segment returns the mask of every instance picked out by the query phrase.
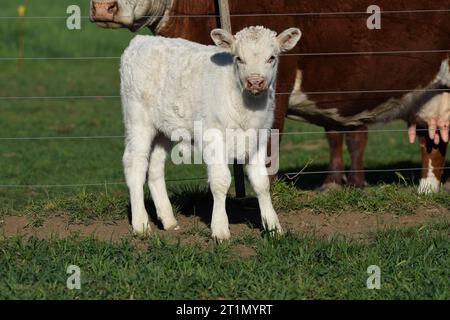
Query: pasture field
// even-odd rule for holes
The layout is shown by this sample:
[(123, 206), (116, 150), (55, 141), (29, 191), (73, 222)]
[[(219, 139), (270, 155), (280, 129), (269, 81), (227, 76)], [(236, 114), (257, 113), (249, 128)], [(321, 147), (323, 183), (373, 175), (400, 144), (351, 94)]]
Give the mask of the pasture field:
[[(322, 193), (317, 191), (325, 174), (303, 174), (290, 181), (284, 174), (301, 171), (312, 172), (327, 170), (328, 150), (322, 129), (305, 123), (288, 121), (286, 131), (301, 133), (284, 136), (281, 144), (280, 179), (272, 187), (275, 205), (287, 234), (275, 240), (260, 232), (258, 207), (249, 187), (249, 199), (234, 199), (231, 189), (228, 204), (233, 239), (228, 243), (217, 245), (210, 240), (208, 225), (212, 206), (203, 166), (176, 166), (169, 163), (166, 171), (170, 193), (182, 227), (180, 231), (162, 232), (154, 225), (155, 235), (148, 239), (133, 238), (128, 229), (129, 202), (122, 171), (123, 131), (119, 93), (118, 58), (133, 36), (128, 30), (101, 30), (83, 18), (81, 30), (70, 31), (66, 27), (66, 7), (79, 3), (84, 17), (88, 16), (88, 0), (10, 0), (3, 4), (0, 27), (0, 299), (85, 299), (108, 298), (141, 299), (424, 299), (450, 299), (448, 284), (450, 196), (444, 192), (430, 196), (419, 196), (416, 192), (419, 172), (405, 168), (421, 168), (418, 145), (409, 145), (406, 131), (371, 133), (365, 163), (367, 169), (386, 171), (367, 173), (369, 187), (364, 190), (348, 188)], [(69, 265), (78, 265), (82, 271), (82, 289), (71, 291), (66, 288), (66, 270)], [(378, 265), (382, 272), (382, 290), (366, 289), (367, 267)], [(18, 61), (20, 41), (24, 43), (23, 58), (105, 57), (101, 59), (50, 59)], [(17, 6), (26, 4), (28, 17), (61, 17), (50, 19), (4, 19), (17, 16)], [(407, 129), (403, 123), (393, 123), (372, 129)], [(155, 216), (150, 197), (147, 191), (149, 213)]]

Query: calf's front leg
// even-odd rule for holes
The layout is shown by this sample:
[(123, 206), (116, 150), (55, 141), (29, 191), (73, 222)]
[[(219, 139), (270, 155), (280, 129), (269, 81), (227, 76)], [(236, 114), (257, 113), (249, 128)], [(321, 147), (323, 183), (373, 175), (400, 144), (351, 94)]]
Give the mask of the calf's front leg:
[(227, 164), (212, 164), (208, 166), (208, 175), (210, 187), (214, 200), (211, 224), (212, 233), (212, 237), (218, 241), (222, 241), (230, 239), (231, 236), (229, 228), (229, 223), (226, 211), (226, 196), (231, 184), (231, 174)]
[(257, 196), (260, 208), (263, 227), (270, 232), (274, 232), (278, 234), (282, 234), (282, 229), (277, 215), (273, 207), (270, 195), (270, 181), (265, 163), (265, 156), (266, 152), (265, 148), (260, 148), (261, 150), (250, 158), (250, 162), (247, 166), (247, 173), (251, 184)]

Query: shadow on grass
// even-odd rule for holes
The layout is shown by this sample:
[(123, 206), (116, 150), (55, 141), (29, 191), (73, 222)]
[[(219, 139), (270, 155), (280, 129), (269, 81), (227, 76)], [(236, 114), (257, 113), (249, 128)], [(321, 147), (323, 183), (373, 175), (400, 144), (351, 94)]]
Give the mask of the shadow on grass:
[[(213, 197), (205, 181), (204, 185), (187, 184), (179, 186), (171, 190), (170, 200), (175, 212), (186, 217), (198, 217), (201, 221), (209, 226), (211, 221), (213, 206)], [(262, 226), (258, 201), (256, 198), (250, 197), (243, 199), (237, 199), (228, 195), (226, 203), (226, 208), (230, 224), (245, 224), (253, 228), (262, 230)], [(146, 197), (146, 208), (152, 222), (156, 224), (161, 230), (163, 227), (157, 217), (156, 209), (151, 197)], [(131, 224), (131, 207), (128, 205), (128, 219)]]
[[(186, 217), (197, 217), (205, 224), (210, 226), (213, 206), (213, 199), (206, 182), (201, 184), (182, 184), (177, 187), (171, 189), (171, 193), (170, 200), (174, 209), (180, 214)], [(367, 167), (366, 179), (370, 185), (402, 183), (413, 184), (417, 184), (420, 178), (421, 171), (408, 171), (405, 169), (418, 168), (422, 167), (419, 163), (411, 162), (400, 162), (383, 166), (378, 166), (375, 168)], [(250, 197), (243, 199), (238, 199), (229, 195), (227, 198), (226, 207), (230, 224), (246, 224), (251, 227), (262, 231), (262, 226), (258, 201), (255, 197)], [(325, 179), (326, 174), (307, 174), (298, 176), (294, 181), (297, 188), (304, 190), (314, 190), (319, 189)], [(162, 225), (157, 218), (156, 209), (149, 195), (146, 199), (146, 207), (152, 221), (162, 229)], [(279, 173), (279, 177), (286, 180), (286, 173), (300, 172), (303, 168), (287, 169)], [(309, 166), (306, 171), (308, 172), (327, 171), (327, 167), (323, 166)], [(446, 171), (444, 175), (444, 182), (448, 177), (450, 172)], [(128, 211), (129, 220), (131, 224), (131, 210), (129, 206)], [(401, 169), (398, 172), (392, 171), (392, 168)], [(370, 172), (370, 170), (377, 170), (377, 172)]]
[[(408, 184), (416, 184), (420, 181), (421, 172), (418, 170), (409, 171), (406, 169), (417, 168), (421, 168), (421, 163), (406, 161), (405, 162), (391, 163), (387, 165), (372, 167), (365, 167), (366, 173), (366, 179), (369, 185), (388, 184), (403, 182), (403, 178)], [(298, 188), (305, 190), (315, 190), (321, 187), (326, 177), (326, 173), (311, 174), (307, 174), (307, 172), (321, 172), (328, 171), (328, 167), (323, 165), (311, 165), (305, 170), (306, 174), (300, 175), (293, 180)], [(304, 168), (289, 168), (279, 172), (278, 177), (284, 180), (287, 179), (286, 174), (292, 177), (291, 173), (300, 172)], [(449, 177), (450, 172), (448, 170), (444, 173), (444, 177), (443, 181), (446, 181)], [(400, 170), (396, 172), (393, 170), (394, 168)], [(446, 164), (447, 168), (450, 164), (448, 163)], [(345, 170), (350, 170), (347, 166)], [(369, 172), (374, 170), (378, 172)]]

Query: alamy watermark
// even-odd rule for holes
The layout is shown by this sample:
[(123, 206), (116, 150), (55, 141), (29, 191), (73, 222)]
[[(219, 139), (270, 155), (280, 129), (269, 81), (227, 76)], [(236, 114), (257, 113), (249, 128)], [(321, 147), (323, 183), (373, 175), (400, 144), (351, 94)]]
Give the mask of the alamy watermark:
[(72, 30), (81, 30), (81, 10), (79, 6), (77, 5), (70, 5), (69, 7), (68, 5), (66, 12), (69, 16), (66, 21), (66, 23), (67, 29)]
[(366, 24), (368, 29), (371, 30), (380, 30), (381, 28), (381, 8), (376, 5), (372, 5), (368, 7), (367, 12), (368, 13), (372, 15), (367, 19), (367, 23)]
[(367, 272), (370, 276), (368, 278), (366, 283), (367, 287), (367, 289), (372, 290), (380, 290), (381, 288), (381, 268), (376, 265), (372, 265), (368, 267)]
[(75, 265), (71, 265), (67, 268), (66, 273), (70, 275), (67, 279), (66, 284), (68, 289), (71, 290), (81, 290), (81, 268)]
[(262, 173), (272, 175), (277, 173), (279, 168), (279, 130), (255, 129), (249, 129), (245, 131), (242, 129), (224, 129), (224, 130), (213, 128), (204, 129), (202, 121), (195, 121), (193, 130), (183, 129), (178, 129), (173, 131), (170, 139), (175, 145), (171, 153), (171, 159), (173, 163), (177, 165), (186, 164), (205, 164), (209, 165), (224, 164), (233, 164), (236, 160), (238, 164), (246, 164), (253, 165), (264, 164), (267, 170)]

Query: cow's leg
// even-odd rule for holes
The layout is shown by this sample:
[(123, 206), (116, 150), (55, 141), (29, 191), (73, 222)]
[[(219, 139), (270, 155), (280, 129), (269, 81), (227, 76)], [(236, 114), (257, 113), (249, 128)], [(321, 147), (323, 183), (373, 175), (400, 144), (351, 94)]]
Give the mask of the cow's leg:
[(335, 131), (331, 131), (326, 129), (326, 136), (329, 144), (330, 152), (330, 159), (328, 168), (329, 172), (322, 187), (326, 189), (331, 188), (337, 185), (342, 185), (346, 178), (344, 172), (343, 149), (343, 144), (344, 136), (342, 133)]
[(448, 179), (444, 186), (445, 191), (449, 193), (450, 193), (450, 179)]
[(270, 195), (270, 181), (264, 161), (264, 156), (266, 152), (265, 148), (260, 148), (263, 149), (259, 154), (255, 154), (250, 160), (250, 162), (247, 168), (248, 177), (257, 196), (260, 208), (263, 227), (270, 232), (282, 233), (282, 229), (277, 215), (273, 207)]
[(208, 175), (210, 187), (214, 200), (211, 224), (212, 234), (213, 238), (219, 241), (228, 240), (230, 237), (229, 223), (226, 211), (226, 196), (231, 184), (231, 174), (227, 164), (212, 164), (208, 166)]
[(359, 128), (354, 132), (348, 132), (346, 135), (346, 143), (350, 154), (351, 160), (351, 171), (348, 175), (348, 184), (355, 187), (362, 188), (367, 185), (365, 178), (364, 169), (364, 154), (368, 141), (368, 128), (364, 126)]
[(145, 208), (143, 187), (145, 183), (148, 166), (148, 158), (151, 145), (155, 135), (155, 131), (153, 128), (142, 125), (130, 125), (127, 131), (125, 152), (123, 158), (123, 162), (126, 180), (130, 194), (132, 217), (132, 224), (134, 232), (139, 235), (147, 235), (150, 231), (149, 217)]
[(177, 229), (178, 227), (168, 195), (165, 180), (165, 165), (167, 154), (170, 150), (171, 143), (166, 138), (158, 137), (155, 141), (150, 156), (148, 178), (148, 185), (155, 205), (158, 218), (161, 222), (165, 230), (170, 230)]
[(422, 132), (418, 133), (422, 159), (422, 173), (418, 191), (423, 194), (435, 193), (439, 191), (444, 170), (447, 146), (448, 144), (441, 140), (439, 144), (435, 144), (433, 140), (429, 137), (427, 133)]

